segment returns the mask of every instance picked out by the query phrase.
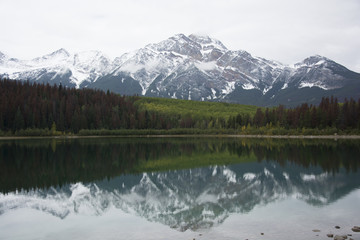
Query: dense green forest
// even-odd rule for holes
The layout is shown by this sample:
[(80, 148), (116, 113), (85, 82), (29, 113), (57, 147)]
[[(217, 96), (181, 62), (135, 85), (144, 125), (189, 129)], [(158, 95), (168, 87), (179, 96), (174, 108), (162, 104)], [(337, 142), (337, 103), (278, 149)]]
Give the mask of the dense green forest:
[(86, 135), (163, 134), (191, 134), (214, 133), (237, 134), (279, 134), (283, 135), (294, 134), (360, 134), (360, 100), (348, 99), (339, 104), (336, 98), (323, 98), (318, 106), (303, 104), (295, 108), (287, 109), (283, 106), (271, 108), (261, 108), (237, 104), (204, 102), (131, 96), (122, 96), (109, 92), (91, 89), (83, 89), (65, 88), (60, 86), (2, 79), (0, 83), (0, 135), (51, 135), (74, 134)]

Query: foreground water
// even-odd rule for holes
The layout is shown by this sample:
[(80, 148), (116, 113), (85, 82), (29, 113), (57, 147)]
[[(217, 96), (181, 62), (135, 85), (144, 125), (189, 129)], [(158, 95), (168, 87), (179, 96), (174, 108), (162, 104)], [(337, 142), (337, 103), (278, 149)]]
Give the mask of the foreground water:
[(0, 141), (0, 239), (281, 239), (328, 239), (327, 234), (351, 234), (353, 239), (360, 239), (360, 234), (350, 231), (354, 225), (360, 225), (360, 174), (358, 170), (360, 163), (360, 141), (250, 139), (218, 138), (160, 138), (144, 139), (122, 138), (105, 138), (101, 139), (83, 139), (59, 140), (53, 139)]

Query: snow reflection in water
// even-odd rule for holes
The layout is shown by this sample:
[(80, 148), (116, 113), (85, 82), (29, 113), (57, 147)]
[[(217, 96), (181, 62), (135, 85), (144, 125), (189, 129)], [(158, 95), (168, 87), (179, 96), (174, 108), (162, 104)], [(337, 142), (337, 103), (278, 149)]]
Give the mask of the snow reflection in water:
[[(323, 173), (316, 168), (305, 169), (300, 167), (292, 166), (285, 168), (273, 163), (245, 163), (236, 165), (207, 167), (188, 170), (181, 170), (156, 173), (146, 173), (138, 175), (126, 175), (111, 179), (87, 184), (77, 183), (57, 189), (53, 188), (46, 190), (39, 189), (31, 191), (12, 192), (0, 195), (0, 219), (5, 218), (7, 214), (18, 210), (33, 209), (48, 213), (65, 221), (76, 216), (105, 216), (115, 209), (127, 214), (143, 218), (151, 222), (157, 222), (175, 229), (181, 232), (191, 229), (193, 231), (207, 231), (216, 226), (216, 230), (221, 229), (224, 222), (228, 218), (232, 220), (244, 216), (253, 216), (252, 211), (259, 209), (268, 209), (273, 216), (271, 209), (274, 205), (278, 208), (289, 203), (296, 204), (296, 208), (301, 208), (304, 213), (314, 215), (308, 210), (314, 208), (322, 211), (350, 193), (358, 191), (360, 181), (354, 186), (354, 180), (360, 179), (360, 173), (347, 174), (341, 171), (335, 175)], [(252, 220), (260, 221), (266, 216)], [(282, 217), (288, 217), (285, 212)], [(297, 213), (303, 219), (303, 214)]]

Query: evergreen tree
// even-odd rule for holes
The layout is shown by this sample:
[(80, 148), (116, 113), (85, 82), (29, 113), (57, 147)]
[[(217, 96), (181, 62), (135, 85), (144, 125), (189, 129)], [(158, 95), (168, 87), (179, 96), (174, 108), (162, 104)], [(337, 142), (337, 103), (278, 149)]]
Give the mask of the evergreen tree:
[(19, 130), (24, 128), (25, 124), (23, 116), (21, 112), (20, 107), (17, 108), (19, 109), (17, 109), (14, 121), (14, 131)]
[(264, 116), (265, 116), (261, 109), (262, 108), (258, 108), (254, 116), (253, 120), (253, 124), (258, 127), (263, 126), (265, 122), (264, 120), (265, 120)]

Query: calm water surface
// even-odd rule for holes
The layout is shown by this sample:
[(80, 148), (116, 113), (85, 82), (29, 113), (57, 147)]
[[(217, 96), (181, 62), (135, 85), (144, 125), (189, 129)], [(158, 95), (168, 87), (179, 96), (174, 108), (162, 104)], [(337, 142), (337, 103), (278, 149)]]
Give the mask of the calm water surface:
[[(356, 140), (287, 140), (265, 139), (210, 138), (98, 138), (94, 139), (52, 139), (0, 141), (0, 239), (281, 239), (329, 239), (326, 234), (352, 234), (352, 239), (360, 239), (360, 234), (350, 231), (354, 225), (360, 225), (360, 142)], [(336, 224), (342, 228), (335, 229)]]

